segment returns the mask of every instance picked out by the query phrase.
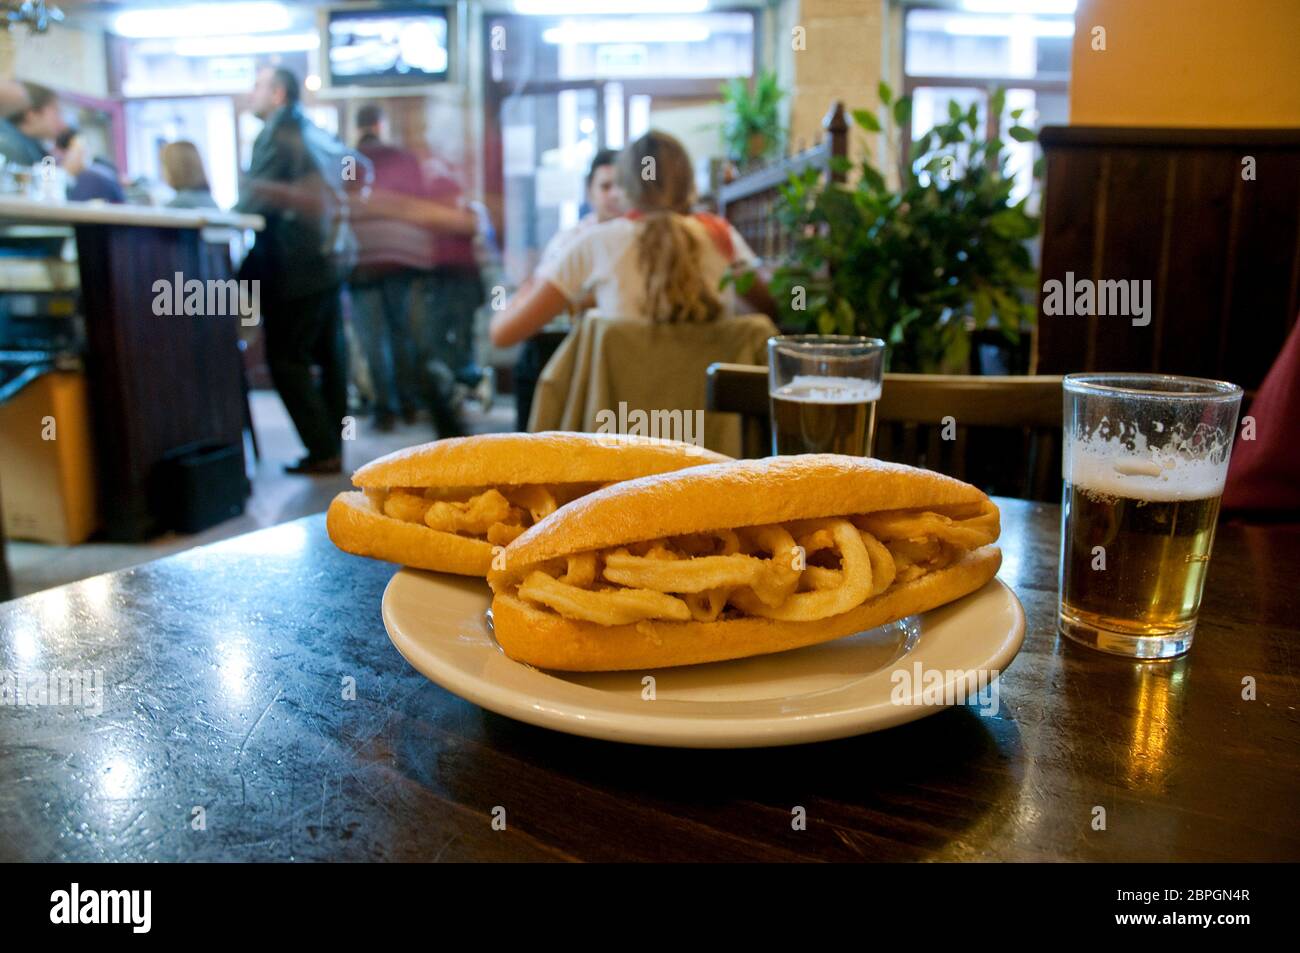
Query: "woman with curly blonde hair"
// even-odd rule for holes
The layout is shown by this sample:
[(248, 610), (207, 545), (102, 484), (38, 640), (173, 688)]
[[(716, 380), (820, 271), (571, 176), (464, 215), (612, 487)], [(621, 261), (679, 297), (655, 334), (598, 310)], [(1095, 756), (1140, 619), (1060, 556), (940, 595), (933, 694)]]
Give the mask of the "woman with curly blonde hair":
[[(627, 215), (588, 229), (568, 245), (562, 254), (542, 265), (530, 286), (491, 321), (491, 338), (496, 346), (507, 346), (530, 337), (562, 311), (579, 309), (582, 301), (594, 299), (593, 314), (662, 323), (710, 321), (737, 310), (733, 292), (720, 290), (723, 277), (730, 272), (749, 270), (758, 260), (736, 230), (720, 216), (691, 212), (695, 197), (693, 168), (682, 143), (666, 133), (651, 131), (628, 146), (618, 161), (618, 178), (631, 209)], [(751, 311), (775, 312), (764, 284), (756, 279), (745, 295)]]

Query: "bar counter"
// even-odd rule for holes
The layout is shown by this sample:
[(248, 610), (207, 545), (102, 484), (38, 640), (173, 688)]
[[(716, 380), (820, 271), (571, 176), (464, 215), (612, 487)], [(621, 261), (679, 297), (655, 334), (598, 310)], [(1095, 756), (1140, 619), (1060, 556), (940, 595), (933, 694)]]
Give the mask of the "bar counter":
[[(99, 505), (105, 536), (113, 541), (139, 541), (168, 528), (154, 491), (160, 463), (183, 448), (204, 445), (237, 445), (242, 457), (245, 408), (242, 388), (237, 314), (161, 316), (153, 312), (157, 280), (225, 281), (233, 277), (229, 241), (231, 234), (264, 227), (263, 218), (208, 210), (187, 210), (77, 202), (50, 204), (14, 197), (0, 197), (0, 227), (69, 227), (75, 233), (78, 275), (86, 336), (85, 362), (95, 451)], [(24, 284), (35, 276), (30, 264), (18, 267), (11, 282), (0, 281), (0, 288), (34, 290)], [(59, 284), (68, 265), (61, 259), (40, 260), (52, 281)]]
[(45, 203), (13, 196), (0, 196), (0, 223), (9, 222), (48, 224), (127, 226), (190, 229), (213, 227), (260, 230), (265, 226), (262, 216), (231, 213), (213, 209), (177, 209), (149, 206), (138, 206), (92, 202)]
[[(140, 566), (0, 604), (0, 673), (99, 670), (103, 679), (102, 714), (69, 706), (0, 708), (0, 861), (579, 860), (740, 861), (771, 860), (1295, 860), (1300, 857), (1300, 588), (1300, 528), (1222, 526), (1216, 543), (1195, 645), (1181, 660), (1141, 664), (1092, 652), (1057, 637), (1055, 623), (1060, 508), (1001, 499), (1005, 581), (1022, 599), (1029, 623), (1023, 650), (1002, 675), (1000, 709), (993, 718), (961, 706), (873, 735), (800, 747), (723, 751), (649, 748), (589, 740), (515, 722), (457, 698), (415, 672), (390, 644), (380, 618), (380, 598), (395, 567), (341, 553), (326, 538), (323, 516), (310, 517)], [(796, 805), (807, 810), (807, 830), (791, 829)], [(493, 829), (496, 807), (506, 808), (507, 829)], [(1246, 678), (1254, 679), (1254, 698), (1243, 698)]]

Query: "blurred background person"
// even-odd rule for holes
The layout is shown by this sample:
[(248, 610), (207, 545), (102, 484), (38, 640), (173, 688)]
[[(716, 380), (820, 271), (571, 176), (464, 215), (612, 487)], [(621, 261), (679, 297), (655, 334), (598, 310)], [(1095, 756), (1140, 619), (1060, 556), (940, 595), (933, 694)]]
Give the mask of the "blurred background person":
[[(350, 187), (359, 241), (359, 258), (352, 284), (354, 300), (360, 287), (360, 306), (354, 310), (353, 325), (362, 341), (376, 389), (376, 425), (390, 430), (396, 412), (411, 422), (417, 405), (427, 406), (439, 438), (466, 433), (452, 369), (457, 361), (447, 328), (455, 326), (455, 282), (450, 282), (454, 294), (437, 298), (429, 286), (444, 277), (435, 270), (446, 261), (444, 241), (467, 246), (476, 275), (478, 215), (459, 201), (447, 201), (447, 189), (431, 183), (419, 158), (412, 151), (384, 142), (387, 124), (380, 106), (370, 106), (358, 112), (359, 154), (372, 170), (367, 188)], [(409, 278), (418, 278), (423, 288), (407, 287)], [(482, 301), (481, 286), (474, 300)]]
[(33, 83), (9, 84), (6, 94), (1, 98), (6, 101), (6, 119), (0, 126), (0, 154), (14, 164), (28, 166), (37, 164), (49, 153), (47, 148), (65, 127), (57, 95), (50, 89)]
[[(618, 178), (631, 209), (627, 215), (589, 228), (569, 242), (556, 258), (539, 266), (536, 281), (491, 320), (491, 342), (502, 348), (526, 339), (564, 310), (579, 307), (590, 294), (594, 302), (593, 313), (619, 318), (664, 323), (710, 321), (736, 311), (735, 291), (719, 291), (723, 277), (730, 272), (755, 268), (758, 259), (732, 225), (715, 214), (691, 212), (695, 197), (694, 172), (688, 153), (678, 140), (664, 132), (650, 131), (624, 149), (617, 166)], [(772, 315), (776, 310), (765, 283), (757, 275), (744, 297), (753, 310)], [(646, 177), (641, 170), (652, 167), (655, 174)]]
[[(592, 227), (623, 215), (626, 210), (626, 197), (618, 181), (617, 170), (618, 151), (602, 148), (593, 158), (585, 178), (585, 194), (588, 211), (571, 227), (558, 231), (545, 246), (539, 260), (539, 267), (546, 266), (559, 259), (569, 244)], [(526, 429), (534, 392), (543, 368), (564, 339), (557, 334), (543, 337), (532, 335), (524, 342), (515, 365), (516, 428), (521, 431)], [(572, 316), (579, 317), (581, 312), (592, 305), (593, 301), (588, 294), (575, 308)], [(516, 294), (527, 294), (536, 279), (530, 277)]]
[(539, 267), (557, 259), (571, 241), (583, 234), (592, 226), (609, 221), (622, 215), (627, 211), (625, 194), (618, 180), (617, 165), (619, 154), (618, 150), (602, 149), (597, 152), (590, 165), (585, 180), (585, 197), (588, 210), (574, 226), (558, 231), (545, 246), (539, 261)]
[(197, 209), (202, 208), (217, 209), (218, 205), (212, 195), (202, 158), (195, 144), (186, 139), (165, 144), (159, 154), (164, 182), (176, 193), (165, 205), (174, 208)]
[(385, 142), (385, 122), (381, 107), (370, 103), (357, 112), (358, 151), (370, 161), (373, 170), (370, 190), (360, 202), (354, 197), (352, 218), (358, 242), (358, 258), (350, 284), (353, 307), (352, 319), (369, 367), (374, 396), (374, 425), (381, 432), (393, 431), (399, 414), (408, 423), (413, 423), (421, 402), (417, 342), (413, 339), (411, 317), (412, 290), (420, 269), (427, 268), (432, 259), (433, 232), (393, 212), (394, 200), (419, 199), (425, 194), (420, 159), (412, 152)]
[[(356, 250), (346, 216), (347, 202), (342, 186), (345, 151), (339, 142), (309, 121), (301, 108), (299, 79), (287, 69), (264, 67), (257, 75), (251, 98), (252, 112), (265, 123), (253, 146), (251, 160), (236, 211), (263, 215), (267, 222), (241, 268), (241, 280), (260, 280), (268, 368), (273, 381), (307, 451), (305, 458), (285, 468), (288, 473), (327, 474), (342, 472), (341, 427), (347, 411), (347, 365), (341, 313), (340, 290)], [(313, 380), (313, 365), (320, 368), (320, 385)]]
[(56, 152), (60, 166), (65, 170), (70, 178), (68, 189), (68, 198), (73, 201), (101, 201), (118, 204), (124, 203), (127, 199), (118, 180), (116, 167), (88, 156), (88, 147), (76, 128), (68, 127), (56, 137)]
[(432, 353), (443, 361), (456, 382), (471, 388), (479, 384), (483, 374), (474, 355), (473, 327), (476, 311), (486, 300), (475, 246), (476, 216), (468, 210), (457, 170), (442, 157), (434, 155), (428, 164), (427, 195), (433, 202), (463, 217), (461, 227), (443, 228), (434, 240), (432, 266), (425, 280), (427, 316)]

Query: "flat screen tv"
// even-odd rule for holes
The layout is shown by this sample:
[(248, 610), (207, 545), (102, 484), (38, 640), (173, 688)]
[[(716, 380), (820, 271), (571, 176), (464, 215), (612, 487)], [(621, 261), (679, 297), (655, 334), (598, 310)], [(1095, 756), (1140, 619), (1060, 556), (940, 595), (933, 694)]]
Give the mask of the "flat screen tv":
[(362, 10), (330, 12), (328, 20), (328, 59), (331, 84), (337, 86), (378, 86), (417, 85), (447, 79), (449, 68), (449, 22), (445, 7), (386, 7)]

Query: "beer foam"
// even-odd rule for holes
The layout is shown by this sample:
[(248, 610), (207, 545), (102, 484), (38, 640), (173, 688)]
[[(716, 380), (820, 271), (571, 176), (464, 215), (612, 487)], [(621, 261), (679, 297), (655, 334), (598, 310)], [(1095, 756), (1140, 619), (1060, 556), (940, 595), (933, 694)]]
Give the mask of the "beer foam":
[(1227, 453), (1195, 458), (1178, 451), (1148, 450), (1142, 438), (1132, 447), (1116, 439), (1076, 439), (1069, 442), (1069, 466), (1065, 478), (1067, 482), (1092, 494), (1157, 502), (1205, 499), (1222, 494), (1228, 469)]
[(880, 399), (881, 384), (867, 379), (810, 375), (796, 375), (790, 382), (777, 389), (770, 396), (789, 401), (832, 404), (848, 404), (874, 402)]

